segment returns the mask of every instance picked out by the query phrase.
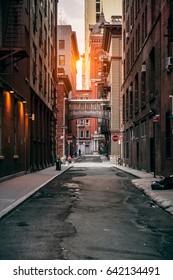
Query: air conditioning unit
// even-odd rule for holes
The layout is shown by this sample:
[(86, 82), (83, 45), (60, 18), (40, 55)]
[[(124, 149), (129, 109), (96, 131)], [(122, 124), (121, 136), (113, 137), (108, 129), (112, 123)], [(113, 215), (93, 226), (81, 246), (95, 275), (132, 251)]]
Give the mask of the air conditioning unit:
[(142, 64), (141, 68), (141, 72), (145, 72), (146, 70), (146, 64)]
[(166, 62), (166, 66), (167, 72), (171, 72), (172, 71), (173, 63), (173, 57), (167, 57)]
[(167, 57), (167, 66), (172, 66), (173, 64), (173, 57)]
[(130, 25), (130, 31), (134, 30), (133, 29), (133, 25)]
[(126, 32), (126, 39), (128, 39), (130, 37), (129, 32)]
[(129, 86), (129, 91), (132, 92), (133, 91), (133, 87), (131, 86)]

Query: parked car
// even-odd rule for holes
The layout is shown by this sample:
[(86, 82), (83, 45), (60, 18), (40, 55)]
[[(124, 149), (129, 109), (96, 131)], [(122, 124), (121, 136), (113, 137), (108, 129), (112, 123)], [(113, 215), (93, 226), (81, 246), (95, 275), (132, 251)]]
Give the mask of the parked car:
[(171, 176), (165, 177), (159, 181), (156, 181), (152, 182), (151, 187), (154, 190), (162, 190), (169, 189), (173, 189), (173, 175), (169, 175)]

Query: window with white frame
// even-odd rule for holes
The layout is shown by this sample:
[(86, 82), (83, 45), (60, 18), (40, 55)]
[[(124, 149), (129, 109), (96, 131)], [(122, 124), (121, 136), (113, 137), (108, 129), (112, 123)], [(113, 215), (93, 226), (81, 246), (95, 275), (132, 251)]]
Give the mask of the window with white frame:
[(88, 119), (86, 119), (86, 125), (89, 126), (90, 124), (90, 120)]
[(80, 125), (84, 125), (84, 120), (82, 118), (80, 121)]
[(84, 138), (84, 131), (82, 129), (80, 132), (80, 138)]
[(86, 138), (89, 138), (90, 136), (90, 131), (88, 130), (86, 130)]

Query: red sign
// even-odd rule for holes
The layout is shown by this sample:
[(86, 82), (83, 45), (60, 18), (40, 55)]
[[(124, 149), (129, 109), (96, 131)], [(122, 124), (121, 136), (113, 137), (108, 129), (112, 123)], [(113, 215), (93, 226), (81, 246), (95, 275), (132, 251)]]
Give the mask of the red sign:
[(118, 142), (118, 135), (113, 135), (112, 138), (112, 140), (116, 142), (117, 140)]
[(67, 134), (66, 137), (67, 140), (72, 140), (73, 137), (72, 134)]
[(153, 122), (157, 123), (158, 122), (160, 121), (159, 116), (160, 115), (157, 115), (153, 116)]

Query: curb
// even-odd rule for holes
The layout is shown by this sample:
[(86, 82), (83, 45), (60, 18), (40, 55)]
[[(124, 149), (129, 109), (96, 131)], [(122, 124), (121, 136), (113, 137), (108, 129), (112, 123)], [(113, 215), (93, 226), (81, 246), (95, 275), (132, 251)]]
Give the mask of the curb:
[(31, 196), (35, 193), (40, 189), (43, 187), (55, 178), (59, 176), (72, 167), (73, 166), (68, 166), (66, 169), (55, 175), (46, 181), (45, 182), (34, 189), (27, 194), (22, 197), (4, 209), (0, 212), (0, 219), (4, 217), (8, 214), (18, 206), (28, 199)]
[[(148, 189), (143, 186), (145, 185), (140, 184), (137, 182), (135, 182), (135, 179), (131, 181), (133, 185), (139, 189), (141, 191), (155, 203), (161, 208), (170, 214), (173, 215), (173, 201), (165, 198), (164, 200), (158, 193), (153, 192), (153, 191)], [(163, 191), (162, 189), (161, 192)], [(138, 180), (140, 180), (139, 178)]]

